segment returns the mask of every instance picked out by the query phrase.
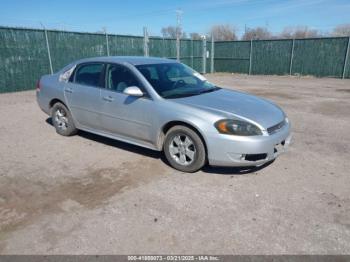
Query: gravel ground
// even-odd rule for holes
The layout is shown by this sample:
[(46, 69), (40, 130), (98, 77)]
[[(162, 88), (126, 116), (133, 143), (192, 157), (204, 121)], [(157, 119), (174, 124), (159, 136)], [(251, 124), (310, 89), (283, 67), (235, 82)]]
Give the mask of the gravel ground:
[(83, 132), (76, 136), (67, 138), (56, 134), (48, 118), (37, 106), (34, 91), (6, 94), (0, 96), (0, 254), (219, 254), (350, 254), (350, 80), (220, 74), (208, 75), (210, 80), (221, 86), (241, 90), (267, 98), (279, 104), (288, 114), (293, 126), (293, 142), (288, 152), (266, 167), (256, 170), (205, 167), (202, 171), (192, 174), (179, 173), (168, 166), (160, 153)]

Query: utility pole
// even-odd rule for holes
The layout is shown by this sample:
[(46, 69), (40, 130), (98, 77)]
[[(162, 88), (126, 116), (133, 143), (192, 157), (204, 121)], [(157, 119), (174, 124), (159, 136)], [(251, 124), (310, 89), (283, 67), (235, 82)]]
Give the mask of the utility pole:
[(182, 15), (183, 14), (182, 10), (178, 9), (176, 11), (177, 24), (176, 31), (176, 57), (177, 61), (180, 61), (180, 39), (182, 31), (182, 23), (181, 25)]

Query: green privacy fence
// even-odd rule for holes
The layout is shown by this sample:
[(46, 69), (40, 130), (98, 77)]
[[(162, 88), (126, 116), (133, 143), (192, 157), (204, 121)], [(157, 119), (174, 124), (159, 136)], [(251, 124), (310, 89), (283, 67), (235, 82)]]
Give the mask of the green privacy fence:
[[(106, 55), (106, 47), (105, 36), (97, 34), (89, 34), (77, 33), (54, 31), (48, 31), (47, 33), (52, 64), (53, 70), (55, 72), (62, 68), (64, 66), (77, 59), (85, 57), (98, 56), (102, 56)], [(37, 48), (34, 45), (32, 48), (33, 49)], [(45, 60), (48, 60), (47, 56)]]
[[(202, 72), (202, 62), (203, 52), (202, 48), (203, 44), (202, 41), (198, 40), (184, 39), (180, 39), (180, 45), (179, 60), (183, 63), (191, 67), (200, 72)], [(172, 59), (177, 59), (176, 43), (176, 39), (165, 38), (155, 37), (150, 37), (148, 44), (149, 54), (150, 56), (161, 57)]]
[(179, 52), (177, 52), (177, 44), (176, 39), (142, 36), (134, 36), (93, 33), (72, 32), (52, 30), (0, 27), (0, 93), (33, 89), (37, 80), (42, 75), (57, 71), (65, 65), (75, 60), (87, 57), (124, 55), (141, 56), (146, 55), (174, 59), (178, 58), (182, 62), (202, 73), (211, 72), (230, 72), (252, 74), (274, 74), (281, 75), (292, 74), (338, 77), (339, 78), (350, 78), (350, 67), (349, 38), (328, 38), (285, 40), (239, 41), (214, 42), (198, 40), (184, 39), (179, 40)]
[(349, 44), (349, 38), (325, 38), (323, 39), (295, 40), (294, 57), (292, 70), (292, 74), (299, 73), (303, 75), (342, 77), (343, 72), (348, 72), (343, 76), (349, 78), (349, 60), (345, 57), (348, 52)]
[(252, 43), (251, 74), (267, 74), (269, 75), (274, 74), (281, 75), (288, 74), (290, 70), (289, 70), (291, 58), (292, 45), (292, 41), (278, 40), (276, 41), (253, 41)]
[[(125, 55), (132, 56), (143, 56), (145, 53), (145, 36), (134, 36), (93, 33), (71, 32), (54, 30), (32, 29), (0, 27), (0, 93), (33, 89), (37, 80), (42, 75), (57, 71), (64, 66), (75, 60), (88, 57), (101, 56), (121, 56)], [(204, 42), (200, 40), (180, 39), (180, 49), (179, 60), (201, 72), (202, 72), (203, 52), (202, 47)], [(176, 39), (153, 37), (147, 37), (147, 42), (146, 47), (150, 56), (163, 57), (173, 59), (177, 59), (176, 43)]]
[(249, 73), (250, 57), (250, 41), (237, 41), (229, 42), (224, 42), (215, 42), (215, 59), (214, 57), (215, 65), (215, 71), (220, 72)]
[(350, 61), (349, 46), (350, 38), (346, 37), (338, 37), (336, 38), (326, 38), (304, 39), (244, 41), (237, 41), (215, 42), (215, 55), (214, 60), (216, 72), (228, 72), (254, 74), (275, 75), (310, 75), (322, 77), (350, 78)]
[(0, 29), (0, 92), (17, 91), (30, 89), (34, 89), (35, 82), (41, 74), (49, 73), (49, 61), (47, 57), (47, 51), (45, 41), (45, 37), (42, 31), (38, 30), (25, 31), (19, 30)]

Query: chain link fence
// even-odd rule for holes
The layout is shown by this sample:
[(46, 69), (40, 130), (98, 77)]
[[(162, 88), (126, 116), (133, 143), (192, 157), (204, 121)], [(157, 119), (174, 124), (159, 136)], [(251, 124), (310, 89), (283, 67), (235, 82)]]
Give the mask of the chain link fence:
[(146, 29), (143, 36), (118, 35), (103, 33), (88, 33), (53, 30), (0, 27), (0, 93), (33, 89), (37, 80), (42, 75), (55, 72), (67, 64), (75, 60), (87, 57), (102, 56), (120, 56), (124, 55), (137, 56), (152, 56), (176, 59), (190, 66), (201, 73), (212, 72), (226, 72), (252, 74), (295, 75), (304, 75), (325, 76), (343, 78), (350, 78), (349, 37), (308, 39), (281, 40), (241, 41), (214, 41), (183, 39), (179, 40), (180, 45), (177, 49), (176, 39), (156, 37), (149, 37)]

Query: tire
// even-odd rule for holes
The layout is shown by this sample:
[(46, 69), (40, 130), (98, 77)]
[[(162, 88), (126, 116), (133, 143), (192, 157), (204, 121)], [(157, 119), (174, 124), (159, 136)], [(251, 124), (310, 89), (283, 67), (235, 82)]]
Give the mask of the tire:
[(59, 102), (58, 102), (56, 103), (55, 103), (51, 110), (51, 112), (52, 122), (55, 128), (57, 133), (63, 136), (70, 136), (75, 135), (78, 131), (75, 126), (70, 112), (65, 105)]
[(204, 144), (202, 140), (198, 134), (190, 128), (183, 126), (174, 126), (167, 132), (163, 148), (166, 158), (170, 165), (179, 171), (192, 173), (197, 171), (205, 165), (206, 161), (206, 152)]

